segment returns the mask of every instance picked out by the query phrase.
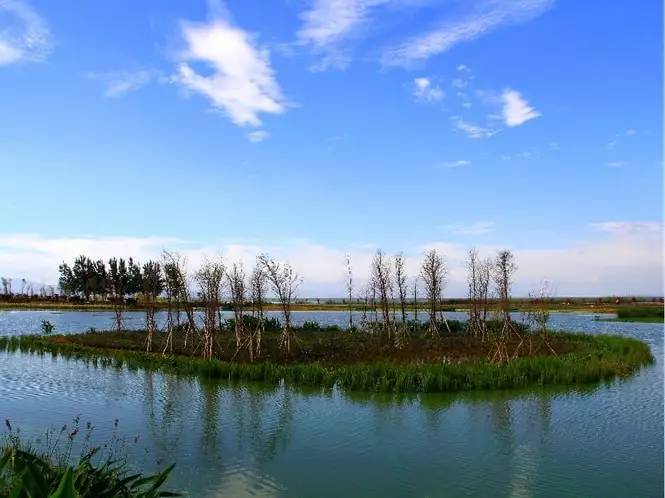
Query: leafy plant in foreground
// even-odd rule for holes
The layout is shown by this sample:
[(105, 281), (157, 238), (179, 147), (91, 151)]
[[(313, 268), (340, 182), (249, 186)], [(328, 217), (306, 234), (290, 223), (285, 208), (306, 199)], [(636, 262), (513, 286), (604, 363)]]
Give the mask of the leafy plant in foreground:
[[(176, 496), (180, 494), (160, 490), (173, 469), (174, 464), (156, 474), (146, 476), (140, 473), (130, 473), (123, 460), (108, 457), (95, 464), (95, 457), (101, 451), (99, 447), (91, 448), (80, 457), (76, 463), (66, 463), (72, 459), (57, 458), (53, 453), (53, 446), (45, 452), (39, 452), (21, 441), (18, 430), (13, 431), (9, 419), (5, 423), (10, 432), (0, 448), (0, 497), (33, 498), (151, 498)], [(78, 429), (75, 430), (68, 434), (70, 444)], [(71, 444), (66, 447), (64, 456), (68, 456), (71, 449)]]

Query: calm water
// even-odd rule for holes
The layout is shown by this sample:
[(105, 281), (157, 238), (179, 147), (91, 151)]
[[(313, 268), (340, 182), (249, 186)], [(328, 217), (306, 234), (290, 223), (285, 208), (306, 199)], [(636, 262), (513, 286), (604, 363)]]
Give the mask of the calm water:
[[(658, 362), (626, 380), (577, 390), (557, 389), (398, 396), (240, 384), (213, 383), (141, 371), (89, 366), (80, 361), (17, 353), (0, 353), (0, 417), (9, 418), (27, 434), (40, 434), (48, 423), (58, 427), (76, 416), (95, 425), (94, 440), (107, 442), (115, 433), (127, 439), (130, 463), (149, 470), (177, 461), (170, 487), (189, 491), (192, 496), (530, 496), (663, 496), (663, 325), (602, 322), (581, 314), (553, 314), (552, 324), (558, 328), (595, 333), (620, 333), (649, 342)], [(41, 319), (53, 322), (58, 333), (110, 328), (111, 313), (71, 312), (0, 311), (0, 334), (38, 332)], [(344, 313), (302, 313), (296, 313), (298, 321), (315, 319), (320, 322), (345, 324)], [(141, 313), (132, 315), (126, 324), (139, 328), (143, 319)]]

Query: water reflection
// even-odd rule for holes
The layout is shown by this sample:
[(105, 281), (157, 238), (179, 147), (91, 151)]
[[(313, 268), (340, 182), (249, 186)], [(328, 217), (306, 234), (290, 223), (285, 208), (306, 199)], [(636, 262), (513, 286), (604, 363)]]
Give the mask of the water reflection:
[(45, 423), (60, 425), (79, 414), (98, 428), (98, 441), (107, 440), (115, 418), (120, 419), (119, 431), (129, 438), (140, 433), (139, 444), (130, 448), (130, 461), (149, 471), (176, 460), (172, 487), (190, 490), (192, 496), (459, 496), (463, 495), (522, 496), (572, 495), (577, 496), (659, 496), (663, 468), (662, 329), (659, 325), (594, 322), (589, 318), (567, 316), (561, 326), (595, 333), (622, 332), (649, 342), (659, 363), (625, 380), (571, 388), (557, 387), (501, 391), (476, 391), (452, 394), (400, 394), (360, 392), (200, 380), (61, 357), (0, 352), (0, 417), (8, 417), (30, 433), (42, 433)]

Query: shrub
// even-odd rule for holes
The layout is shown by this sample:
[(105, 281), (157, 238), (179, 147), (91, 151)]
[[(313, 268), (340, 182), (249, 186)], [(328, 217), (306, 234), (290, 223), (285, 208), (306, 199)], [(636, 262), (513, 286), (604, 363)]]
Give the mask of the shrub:
[(308, 331), (307, 330), (311, 331), (312, 330), (318, 330), (321, 328), (318, 322), (314, 321), (306, 321), (302, 324), (301, 329)]
[(48, 335), (52, 333), (55, 327), (54, 326), (51, 322), (47, 320), (43, 320), (40, 327), (43, 334)]

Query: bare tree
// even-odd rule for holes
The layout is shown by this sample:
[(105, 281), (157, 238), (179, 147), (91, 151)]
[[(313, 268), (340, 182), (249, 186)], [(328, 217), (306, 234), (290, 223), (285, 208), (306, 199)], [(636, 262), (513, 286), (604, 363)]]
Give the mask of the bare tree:
[[(433, 336), (438, 334), (438, 330), (437, 309), (439, 308), (447, 271), (445, 265), (444, 259), (434, 248), (426, 253), (421, 269), (421, 275), (425, 288), (425, 292), (428, 305), (429, 323), (429, 333)], [(442, 310), (439, 315), (450, 334), (450, 328)]]
[(510, 357), (507, 350), (507, 344), (511, 334), (515, 334), (520, 340), (513, 356), (517, 355), (523, 343), (523, 338), (514, 325), (510, 316), (510, 292), (514, 274), (517, 268), (512, 252), (509, 250), (500, 250), (496, 256), (493, 275), (497, 293), (499, 314), (502, 322), (501, 329), (496, 332), (495, 337), (495, 349), (492, 358), (501, 361), (508, 360)]
[(216, 332), (221, 324), (219, 322), (219, 311), (221, 302), (222, 282), (225, 272), (224, 266), (221, 260), (215, 261), (206, 260), (200, 269), (196, 272), (195, 279), (199, 287), (200, 296), (204, 304), (203, 331), (203, 336), (204, 342), (202, 356), (207, 359), (211, 359), (214, 354), (214, 346), (216, 338)]
[(183, 326), (180, 321), (181, 309), (184, 309), (187, 321), (184, 325), (185, 332), (183, 346), (186, 350), (190, 336), (196, 332), (196, 324), (194, 316), (194, 310), (190, 294), (190, 283), (188, 274), (186, 268), (186, 259), (177, 253), (173, 253), (164, 251), (162, 255), (166, 279), (171, 292), (171, 304), (170, 308), (171, 312), (167, 317), (167, 323), (168, 335), (163, 354), (168, 346), (172, 351), (172, 334), (175, 320), (175, 328), (180, 331)]
[(391, 338), (392, 324), (390, 314), (390, 308), (389, 301), (392, 285), (391, 269), (389, 260), (381, 249), (378, 249), (373, 258), (371, 265), (371, 279), (374, 290), (378, 296), (383, 322), (384, 333), (386, 331), (389, 341)]
[(125, 301), (125, 297), (129, 284), (129, 277), (124, 259), (111, 258), (109, 261), (109, 266), (108, 283), (114, 310), (115, 326), (118, 332), (122, 331), (124, 325), (123, 320), (123, 316)]
[[(174, 328), (180, 325), (180, 309), (177, 304), (180, 293), (180, 286), (179, 257), (164, 251), (162, 254), (162, 265), (165, 295), (167, 304), (166, 331), (166, 337), (162, 354), (166, 355), (167, 349), (171, 354), (173, 350), (173, 336)], [(174, 320), (174, 313), (176, 317)]]
[(7, 277), (2, 277), (1, 280), (2, 285), (3, 289), (3, 294), (7, 296), (11, 295), (11, 283), (12, 279)]
[[(234, 263), (226, 273), (229, 285), (232, 306), (234, 314), (234, 328), (236, 340), (236, 348), (238, 352), (245, 341), (244, 312), (246, 301), (246, 281), (244, 269), (242, 263)], [(250, 357), (253, 357), (253, 344), (251, 344), (251, 334), (249, 346)]]
[(419, 280), (419, 276), (415, 276), (413, 279), (413, 291), (414, 321), (418, 323), (418, 294)]
[(489, 313), (490, 285), (493, 265), (493, 261), (489, 258), (485, 258), (479, 262), (477, 269), (478, 283), (477, 287), (480, 313), (481, 322), (484, 326), (486, 335), (486, 326)]
[[(550, 344), (548, 334), (548, 325), (550, 317), (550, 310), (549, 306), (552, 299), (553, 292), (550, 284), (547, 280), (543, 280), (540, 285), (538, 291), (529, 293), (532, 302), (532, 306), (527, 313), (527, 320), (537, 331), (544, 345), (556, 356), (558, 356), (556, 352)], [(530, 351), (532, 347), (531, 337), (529, 337)]]
[(296, 296), (296, 292), (301, 280), (289, 263), (280, 263), (270, 258), (266, 255), (261, 255), (259, 258), (264, 267), (270, 284), (274, 293), (278, 299), (284, 316), (284, 321), (280, 346), (286, 350), (288, 354), (291, 350), (291, 343), (294, 336), (291, 324), (291, 307)]
[(395, 281), (397, 288), (400, 305), (402, 323), (404, 324), (407, 322), (406, 305), (408, 288), (407, 290), (407, 277), (405, 267), (405, 259), (403, 253), (399, 252), (395, 257), (394, 263), (395, 265)]
[(467, 258), (467, 271), (468, 297), (469, 303), (468, 330), (475, 336), (484, 336), (484, 325), (482, 321), (480, 312), (479, 281), (480, 276), (478, 254), (477, 249), (473, 248), (468, 251)]
[[(267, 275), (263, 264), (258, 260), (250, 277), (251, 287), (251, 293), (253, 312), (256, 311), (256, 327), (253, 332), (254, 338), (254, 348), (257, 358), (261, 353), (261, 342), (265, 324), (264, 321), (264, 311), (263, 307), (267, 288)], [(250, 348), (251, 361), (253, 358), (253, 354)]]
[(370, 294), (371, 292), (369, 284), (364, 287), (362, 291), (363, 295), (363, 305), (361, 317), (361, 328), (366, 328), (368, 324), (368, 309), (370, 301)]
[(146, 351), (151, 353), (153, 337), (156, 330), (155, 311), (156, 301), (157, 297), (161, 294), (164, 289), (164, 281), (159, 262), (149, 261), (143, 265), (142, 286), (142, 292), (145, 303), (146, 317), (146, 330), (147, 334), (146, 341)]
[(348, 253), (345, 257), (346, 269), (346, 288), (348, 297), (349, 315), (349, 330), (353, 329), (353, 308), (352, 304), (353, 288), (353, 277), (350, 256)]

